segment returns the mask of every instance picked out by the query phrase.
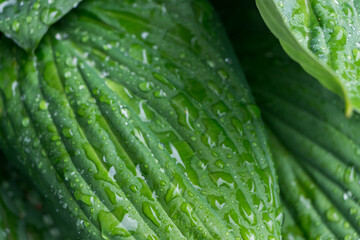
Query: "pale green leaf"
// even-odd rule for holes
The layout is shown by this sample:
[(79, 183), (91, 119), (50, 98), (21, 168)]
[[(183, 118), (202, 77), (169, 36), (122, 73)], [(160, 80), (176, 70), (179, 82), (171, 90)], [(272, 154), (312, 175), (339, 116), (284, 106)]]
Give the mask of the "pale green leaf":
[(61, 18), (80, 2), (82, 0), (66, 0), (62, 1), (56, 0), (30, 0), (26, 1), (20, 0), (0, 0), (0, 31), (2, 32), (20, 46), (26, 50), (31, 50), (35, 48), (50, 26)]
[(343, 98), (345, 102), (345, 109), (347, 116), (351, 115), (353, 109), (360, 111), (360, 83), (359, 79), (360, 73), (360, 19), (359, 15), (360, 9), (360, 2), (352, 0), (335, 1), (331, 0), (256, 0), (257, 4), (263, 18), (271, 30), (280, 41), (285, 51), (307, 71), (311, 75), (320, 81), (323, 85)]

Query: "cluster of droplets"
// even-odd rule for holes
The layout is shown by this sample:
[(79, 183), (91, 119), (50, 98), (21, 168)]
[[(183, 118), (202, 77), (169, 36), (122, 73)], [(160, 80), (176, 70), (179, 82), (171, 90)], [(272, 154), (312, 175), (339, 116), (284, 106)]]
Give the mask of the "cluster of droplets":
[(49, 26), (55, 22), (62, 16), (74, 7), (80, 0), (67, 1), (66, 3), (61, 3), (51, 0), (52, 1), (44, 0), (27, 1), (13, 0), (2, 1), (0, 5), (0, 11), (1, 15), (0, 20), (0, 28), (5, 34), (11, 38), (21, 46), (27, 49), (33, 48), (41, 39)]
[(309, 50), (317, 57), (321, 64), (329, 66), (340, 79), (342, 84), (348, 93), (350, 100), (355, 106), (359, 103), (358, 93), (358, 86), (357, 77), (360, 73), (360, 55), (358, 25), (359, 16), (356, 14), (359, 10), (357, 5), (349, 1), (322, 2), (310, 3), (306, 1), (298, 1), (294, 4), (287, 3), (282, 0), (277, 1), (278, 10), (284, 19), (284, 23), (290, 27), (291, 33), (304, 48)]
[[(229, 238), (236, 234), (243, 239), (256, 239), (262, 231), (275, 236), (277, 216), (274, 197), (274, 180), (268, 165), (254, 124), (259, 124), (260, 111), (251, 101), (238, 75), (231, 67), (225, 53), (218, 54), (216, 47), (207, 42), (210, 35), (202, 39), (191, 26), (183, 26), (169, 17), (170, 25), (166, 27), (168, 31), (153, 30), (145, 24), (161, 24), (137, 15), (133, 11), (118, 11), (124, 26), (110, 26), (111, 32), (93, 23), (81, 22), (74, 16), (73, 24), (84, 25), (80, 28), (69, 28), (66, 33), (60, 31), (40, 47), (38, 68), (42, 74), (39, 79), (44, 97), (37, 96), (32, 114), (42, 118), (24, 117), (21, 123), (24, 127), (31, 127), (34, 120), (45, 133), (40, 137), (42, 143), (50, 142), (43, 157), (49, 157), (77, 203), (74, 210), (67, 200), (62, 200), (62, 208), (72, 210), (78, 219), (78, 225), (89, 229), (93, 226), (101, 228), (103, 238), (137, 236), (143, 231), (147, 233), (148, 239), (157, 239), (156, 235), (162, 231), (172, 234), (188, 229), (189, 233), (183, 233), (196, 238), (205, 238), (211, 235), (219, 239), (223, 234)], [(135, 17), (142, 23), (135, 26), (124, 20)], [(165, 10), (155, 7), (163, 19)], [(65, 198), (62, 191), (57, 191), (59, 199)], [(202, 24), (208, 24), (200, 16), (196, 18)], [(169, 42), (177, 45), (178, 49), (170, 48)], [(105, 34), (92, 34), (93, 29), (100, 32)], [(163, 40), (155, 36), (164, 35)], [(40, 127), (40, 119), (45, 123)]]

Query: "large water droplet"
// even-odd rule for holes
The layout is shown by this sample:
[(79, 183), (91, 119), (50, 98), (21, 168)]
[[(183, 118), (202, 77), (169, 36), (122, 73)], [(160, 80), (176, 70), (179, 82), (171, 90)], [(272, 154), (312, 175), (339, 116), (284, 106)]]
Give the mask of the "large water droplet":
[(141, 91), (146, 92), (150, 92), (153, 88), (153, 84), (150, 82), (140, 82), (138, 86)]
[(25, 127), (27, 127), (29, 125), (30, 121), (31, 120), (27, 117), (24, 117), (22, 121), (22, 125)]
[(55, 8), (53, 8), (47, 7), (43, 9), (41, 13), (40, 19), (44, 24), (49, 25), (55, 22), (61, 15), (61, 11)]
[(14, 21), (12, 24), (12, 27), (11, 27), (14, 32), (18, 32), (20, 29), (20, 23), (18, 21)]
[(209, 174), (209, 175), (214, 184), (218, 187), (224, 186), (230, 188), (230, 189), (234, 189), (235, 187), (235, 183), (233, 178), (230, 174), (223, 172), (213, 172)]
[(161, 221), (159, 217), (159, 214), (156, 208), (150, 203), (146, 201), (144, 203), (143, 201), (142, 208), (143, 212), (158, 228), (160, 225)]
[(334, 208), (330, 208), (326, 213), (326, 216), (328, 220), (334, 222), (338, 222), (340, 219), (340, 217), (336, 210)]

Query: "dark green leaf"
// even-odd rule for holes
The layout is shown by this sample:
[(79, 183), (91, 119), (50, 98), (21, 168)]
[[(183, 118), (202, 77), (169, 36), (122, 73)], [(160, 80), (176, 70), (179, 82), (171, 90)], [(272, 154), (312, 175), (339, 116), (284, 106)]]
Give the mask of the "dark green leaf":
[[(277, 41), (266, 28), (255, 8), (254, 4), (248, 3), (238, 3), (237, 7), (233, 6), (229, 9), (240, 9), (240, 13), (234, 15), (230, 12), (224, 13), (226, 23), (239, 22), (244, 24), (236, 27), (247, 30), (247, 35), (240, 34), (235, 28), (229, 27), (230, 35), (237, 49), (257, 102), (262, 110), (262, 116), (270, 127), (272, 132), (270, 143), (277, 171), (281, 197), (286, 208), (285, 215), (285, 222), (283, 229), (283, 239), (358, 239), (360, 232), (360, 160), (360, 115), (355, 113), (351, 119), (347, 119), (343, 114), (344, 108), (342, 100), (336, 95), (324, 88), (283, 52)], [(226, 16), (234, 16), (227, 20)]]

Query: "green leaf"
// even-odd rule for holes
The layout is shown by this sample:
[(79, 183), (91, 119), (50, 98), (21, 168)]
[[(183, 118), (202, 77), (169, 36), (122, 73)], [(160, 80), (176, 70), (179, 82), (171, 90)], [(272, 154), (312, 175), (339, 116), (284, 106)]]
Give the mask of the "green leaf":
[(360, 203), (360, 164), (359, 160), (360, 154), (360, 116), (356, 112), (350, 120), (342, 114), (344, 110), (341, 99), (324, 88), (295, 64), (290, 61), (285, 57), (271, 57), (262, 63), (256, 62), (257, 67), (261, 66), (265, 74), (253, 72), (251, 85), (265, 120), (276, 135), (287, 148), (282, 147), (274, 139), (270, 141), (278, 176), (281, 194), (288, 206), (292, 206), (292, 212), (307, 239), (316, 239), (321, 236), (327, 239), (358, 239), (360, 235)]
[[(298, 139), (300, 134), (291, 134), (284, 136), (282, 133), (277, 133), (283, 141), (284, 145), (289, 146), (287, 150), (273, 135), (270, 141), (277, 172), (282, 195), (285, 203), (291, 207), (289, 211), (290, 215), (285, 215), (285, 219), (289, 217), (294, 218), (307, 240), (308, 239), (358, 239), (360, 233), (359, 214), (360, 208), (359, 201), (359, 189), (348, 190), (351, 188), (349, 178), (354, 170), (354, 181), (358, 185), (359, 178), (358, 169), (348, 171), (346, 167), (350, 166), (344, 163), (347, 159), (336, 158), (329, 155), (336, 154), (327, 152), (326, 150), (317, 146), (317, 143), (299, 145)], [(297, 232), (288, 233), (284, 225), (283, 236), (287, 234), (288, 239), (293, 239)], [(335, 171), (328, 171), (332, 164), (335, 166)], [(326, 161), (329, 167), (322, 165)], [(278, 128), (273, 127), (274, 131), (278, 132)]]
[(21, 0), (0, 0), (0, 31), (10, 38), (22, 48), (28, 51), (32, 50), (36, 47), (51, 25), (60, 19), (79, 3), (82, 0), (68, 0), (64, 1), (54, 0), (29, 0), (25, 1)]
[(306, 72), (318, 79), (323, 85), (341, 97), (345, 102), (345, 111), (347, 116), (351, 115), (353, 109), (360, 112), (360, 83), (359, 79), (360, 73), (360, 33), (358, 30), (360, 27), (360, 2), (351, 0), (336, 1), (330, 0), (256, 0), (257, 4), (263, 18), (271, 30), (280, 41), (283, 47), (288, 54), (304, 68)]
[[(280, 189), (280, 193), (285, 209), (284, 213), (285, 223), (282, 229), (283, 239), (358, 239), (360, 235), (360, 160), (360, 115), (355, 112), (351, 119), (347, 119), (343, 114), (344, 110), (343, 102), (338, 96), (324, 88), (286, 55), (276, 40), (266, 28), (255, 8), (254, 3), (237, 3), (229, 8), (234, 9), (223, 13), (225, 22), (234, 43), (257, 102), (261, 109), (263, 118), (271, 129), (270, 144), (277, 172)], [(245, 36), (236, 31), (239, 27), (248, 33)], [(241, 26), (230, 27), (235, 22), (243, 22)], [(239, 11), (234, 16), (233, 11)]]
[(214, 11), (207, 1), (200, 0), (172, 1), (122, 1), (114, 0), (94, 1), (88, 0), (51, 28), (33, 55), (27, 55), (5, 41), (0, 49), (4, 54), (0, 58), (2, 68), (0, 72), (1, 106), (0, 128), (5, 137), (4, 151), (29, 172), (34, 172), (33, 180), (42, 185), (40, 189), (78, 229), (80, 239), (124, 239), (167, 239), (279, 239), (282, 216), (275, 173), (262, 122), (240, 67)]
[(359, 160), (360, 154), (360, 115), (355, 113), (351, 119), (347, 119), (343, 114), (344, 109), (341, 99), (324, 88), (284, 56), (284, 59), (273, 57), (262, 65), (266, 75), (254, 74), (251, 85), (265, 120), (277, 137), (287, 149), (283, 147), (273, 139), (270, 141), (278, 176), (281, 194), (287, 205), (292, 207), (292, 212), (307, 239), (316, 239), (321, 236), (327, 239), (358, 239), (360, 235), (360, 219), (359, 215), (360, 207), (360, 164)]

